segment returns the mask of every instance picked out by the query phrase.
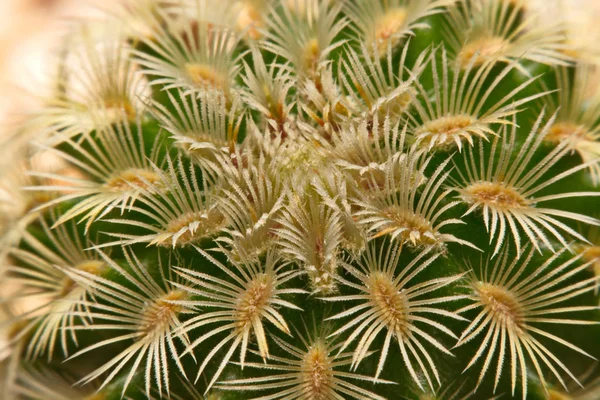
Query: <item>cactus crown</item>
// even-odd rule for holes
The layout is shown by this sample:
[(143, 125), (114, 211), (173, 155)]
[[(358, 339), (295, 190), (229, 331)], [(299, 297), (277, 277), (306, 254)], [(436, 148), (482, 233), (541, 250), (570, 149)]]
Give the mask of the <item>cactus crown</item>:
[[(15, 162), (8, 161), (0, 188), (0, 267), (3, 283), (4, 340), (0, 372), (2, 399), (452, 399), (482, 398), (598, 399), (598, 288), (600, 284), (600, 189), (600, 92), (595, 85), (600, 49), (574, 43), (563, 20), (544, 21), (527, 0), (143, 0), (124, 3), (101, 19), (74, 26), (59, 55), (51, 93), (13, 138)], [(50, 167), (39, 160), (54, 159)]]

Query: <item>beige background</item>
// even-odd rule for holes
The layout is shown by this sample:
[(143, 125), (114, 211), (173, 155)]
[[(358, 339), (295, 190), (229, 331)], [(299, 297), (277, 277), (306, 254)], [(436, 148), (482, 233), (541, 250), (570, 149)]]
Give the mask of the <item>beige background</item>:
[(0, 0), (0, 134), (11, 127), (6, 124), (20, 119), (23, 112), (34, 107), (33, 100), (29, 93), (33, 94), (44, 82), (45, 67), (49, 58), (49, 53), (56, 45), (61, 35), (69, 24), (69, 20), (78, 16), (98, 14), (98, 10), (94, 3), (107, 4), (117, 0)]

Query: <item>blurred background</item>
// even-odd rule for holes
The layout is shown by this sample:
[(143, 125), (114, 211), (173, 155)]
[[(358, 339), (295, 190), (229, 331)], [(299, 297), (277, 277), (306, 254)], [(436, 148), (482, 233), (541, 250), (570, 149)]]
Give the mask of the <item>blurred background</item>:
[(105, 7), (119, 0), (0, 0), (0, 126), (3, 130), (10, 129), (7, 123), (11, 124), (18, 121), (24, 113), (36, 106), (28, 92), (34, 92), (36, 85), (44, 84), (45, 67), (48, 63), (52, 51), (57, 48), (61, 38), (73, 18), (101, 15), (98, 5)]
[[(125, 0), (0, 0), (0, 134), (10, 130), (26, 113), (36, 107), (34, 99), (28, 94), (35, 93), (36, 89), (42, 87), (52, 53), (60, 43), (60, 38), (73, 18), (88, 17), (97, 17), (103, 14), (101, 9), (110, 9), (111, 4)], [(597, 22), (600, 15), (600, 0), (511, 0), (526, 3), (534, 9), (542, 10), (546, 21), (551, 21), (560, 16), (566, 16), (572, 23), (574, 34), (583, 42), (600, 41), (600, 26)], [(143, 0), (126, 0), (134, 2)]]

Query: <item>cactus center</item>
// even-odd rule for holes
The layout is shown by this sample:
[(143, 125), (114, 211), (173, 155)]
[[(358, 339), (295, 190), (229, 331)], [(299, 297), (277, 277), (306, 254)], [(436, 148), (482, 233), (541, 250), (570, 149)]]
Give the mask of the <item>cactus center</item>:
[(502, 52), (507, 43), (505, 39), (501, 37), (491, 36), (483, 37), (466, 44), (461, 50), (457, 56), (457, 60), (462, 68), (467, 68), (472, 61), (474, 67), (480, 66), (492, 57)]
[(545, 141), (552, 143), (559, 143), (564, 140), (573, 139), (571, 140), (583, 139), (587, 138), (589, 134), (585, 128), (580, 125), (575, 124), (570, 122), (560, 122), (553, 125), (552, 126), (544, 138)]
[(423, 217), (396, 206), (391, 206), (381, 211), (381, 215), (390, 221), (387, 225), (381, 228), (377, 234), (373, 238), (379, 237), (388, 234), (397, 234), (403, 241), (410, 242), (414, 247), (420, 244), (427, 245), (432, 245), (437, 243), (437, 233), (434, 229), (429, 221)]
[(520, 303), (512, 293), (502, 287), (496, 285), (485, 283), (477, 283), (476, 290), (480, 300), (489, 311), (495, 321), (501, 323), (504, 321), (508, 324), (515, 327), (523, 328), (525, 323), (523, 319), (524, 317), (524, 311)]
[(176, 317), (183, 311), (184, 307), (180, 305), (171, 303), (173, 302), (187, 299), (187, 295), (182, 290), (173, 290), (157, 299), (144, 310), (141, 323), (139, 327), (139, 330), (145, 337), (154, 333), (160, 334), (171, 325)]
[(300, 143), (289, 146), (282, 154), (280, 160), (278, 160), (281, 173), (292, 175), (301, 171), (304, 173), (315, 173), (326, 159), (320, 149), (320, 144), (316, 141), (311, 142), (305, 141)]
[(221, 90), (225, 88), (226, 84), (226, 79), (214, 67), (203, 64), (197, 64), (187, 63), (185, 67), (192, 82), (198, 86)]
[(375, 39), (378, 53), (380, 57), (386, 56), (388, 44), (395, 47), (399, 40), (399, 35), (402, 31), (405, 25), (407, 14), (406, 8), (398, 7), (389, 10), (375, 21)]
[(393, 277), (388, 274), (381, 272), (376, 272), (369, 276), (367, 283), (368, 290), (369, 290), (372, 302), (390, 330), (397, 334), (405, 334), (409, 325), (409, 307), (408, 300), (405, 294), (397, 288), (393, 281)]
[(528, 206), (529, 202), (524, 198), (515, 190), (512, 188), (500, 183), (487, 182), (484, 182), (471, 185), (464, 190), (463, 193), (467, 200), (473, 203), (478, 203), (498, 209), (509, 209), (524, 208)]
[(322, 343), (318, 342), (313, 344), (305, 355), (302, 361), (301, 366), (303, 394), (302, 398), (317, 400), (324, 400), (334, 398), (333, 385), (334, 385), (333, 364), (328, 355), (327, 348)]
[(239, 298), (236, 305), (237, 323), (238, 329), (243, 330), (253, 325), (260, 320), (262, 314), (274, 295), (275, 289), (275, 283), (272, 275), (263, 273), (259, 275), (247, 285), (246, 289)]
[(160, 175), (152, 171), (141, 169), (128, 169), (112, 177), (106, 182), (105, 186), (116, 191), (123, 192), (129, 191), (135, 189), (146, 189), (150, 186), (154, 186), (161, 181)]
[(426, 144), (434, 143), (437, 147), (442, 147), (454, 144), (461, 139), (470, 135), (465, 129), (473, 125), (477, 121), (473, 117), (465, 115), (457, 115), (453, 116), (446, 116), (430, 121), (426, 123), (415, 131), (415, 136), (421, 140), (421, 143)]

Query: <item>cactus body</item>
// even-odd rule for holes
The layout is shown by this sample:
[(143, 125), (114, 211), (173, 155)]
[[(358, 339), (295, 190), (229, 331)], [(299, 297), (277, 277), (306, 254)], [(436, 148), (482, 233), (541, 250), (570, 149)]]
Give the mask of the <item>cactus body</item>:
[[(124, 4), (102, 20), (74, 27), (58, 59), (53, 91), (17, 134), (29, 144), (13, 153), (22, 160), (5, 169), (2, 191), (0, 261), (3, 283), (5, 349), (1, 369), (2, 399), (498, 399), (600, 399), (598, 288), (600, 284), (600, 90), (595, 85), (600, 49), (571, 43), (564, 20), (543, 21), (527, 1), (493, 0), (143, 0)], [(59, 167), (47, 168), (38, 160), (50, 156)]]

